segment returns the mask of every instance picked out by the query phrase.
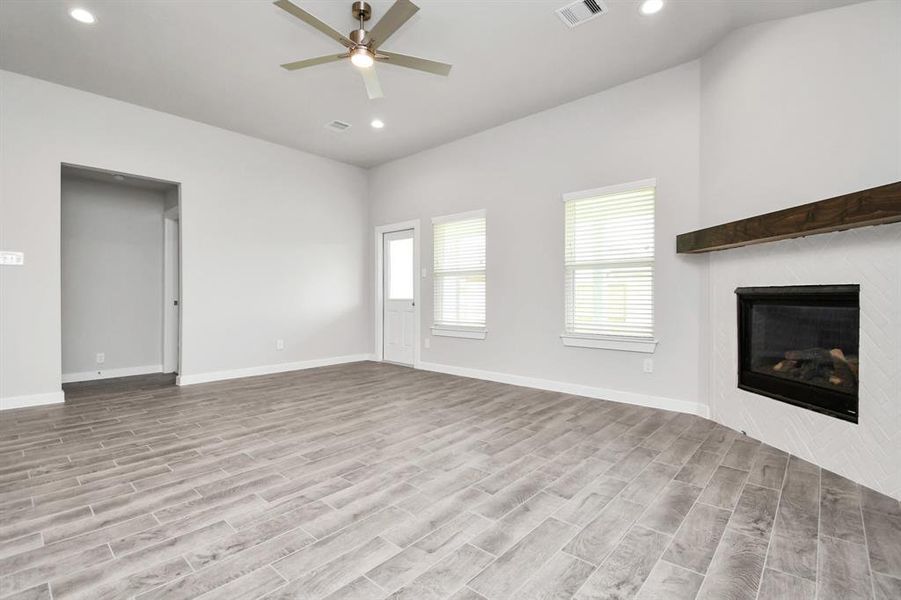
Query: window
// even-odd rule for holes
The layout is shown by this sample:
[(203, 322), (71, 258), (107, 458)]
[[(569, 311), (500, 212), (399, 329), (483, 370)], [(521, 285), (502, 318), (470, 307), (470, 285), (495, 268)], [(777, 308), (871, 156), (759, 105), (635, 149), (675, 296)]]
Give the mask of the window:
[(565, 330), (562, 338), (565, 345), (647, 352), (653, 352), (656, 345), (653, 328), (654, 224), (655, 179), (565, 195)]
[(389, 300), (410, 300), (414, 299), (413, 254), (413, 237), (389, 240), (389, 279)]
[(433, 277), (434, 295), (434, 314), (433, 335), (439, 335), (484, 339), (486, 322), (486, 220), (484, 210), (433, 219), (434, 257)]

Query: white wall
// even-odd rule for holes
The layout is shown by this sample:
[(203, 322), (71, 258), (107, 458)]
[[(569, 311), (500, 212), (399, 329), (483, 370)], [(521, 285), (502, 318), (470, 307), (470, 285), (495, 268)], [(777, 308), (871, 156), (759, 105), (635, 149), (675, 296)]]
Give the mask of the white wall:
[[(64, 176), (62, 180), (61, 214), (62, 314), (62, 371), (65, 380), (95, 376), (97, 371), (131, 371), (160, 372), (162, 359), (163, 210), (165, 199), (163, 192), (143, 189), (125, 185)], [(95, 364), (98, 351), (106, 354), (103, 365)]]
[[(372, 223), (378, 225), (418, 218), (423, 222), (422, 263), (431, 273), (432, 253), (431, 217), (476, 209), (487, 209), (487, 340), (431, 337), (431, 349), (422, 348), (422, 359), (428, 367), (448, 370), (477, 369), (513, 382), (517, 376), (568, 383), (567, 389), (615, 399), (655, 403), (673, 408), (694, 410), (699, 397), (699, 313), (702, 268), (674, 252), (675, 234), (698, 226), (698, 63), (691, 63), (372, 169), (370, 179)], [(657, 177), (657, 272), (655, 304), (658, 344), (653, 375), (642, 373), (642, 361), (652, 355), (617, 351), (564, 347), (559, 339), (563, 326), (563, 193), (648, 178)], [(422, 333), (427, 337), (432, 321), (431, 276), (422, 285)]]
[[(715, 420), (898, 498), (901, 493), (901, 225), (889, 225), (719, 252), (709, 255), (709, 326), (706, 330), (711, 410)], [(706, 226), (901, 180), (901, 3), (881, 0), (758, 25), (732, 33), (701, 60), (701, 211)], [(861, 284), (861, 364), (859, 426), (736, 389), (735, 288), (741, 286), (853, 283)]]
[[(0, 71), (0, 247), (25, 252), (25, 267), (0, 268), (0, 394), (6, 406), (59, 397), (61, 356), (60, 325), (60, 163), (69, 163), (146, 176), (181, 183), (183, 337), (182, 374), (191, 380), (211, 372), (368, 353), (371, 347), (369, 299), (369, 257), (365, 170), (173, 116), (12, 73)], [(275, 339), (284, 338), (287, 349), (276, 352)]]

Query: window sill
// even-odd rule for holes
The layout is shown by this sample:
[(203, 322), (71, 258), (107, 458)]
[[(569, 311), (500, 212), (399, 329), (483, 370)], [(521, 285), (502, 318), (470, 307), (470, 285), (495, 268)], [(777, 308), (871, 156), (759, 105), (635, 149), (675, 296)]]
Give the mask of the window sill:
[(614, 350), (644, 353), (655, 353), (657, 342), (656, 338), (651, 340), (643, 339), (631, 339), (615, 337), (594, 336), (571, 334), (561, 334), (562, 343), (567, 346), (589, 348)]
[(473, 329), (463, 328), (432, 327), (431, 332), (435, 336), (453, 337), (471, 339), (486, 339), (487, 329), (471, 328)]

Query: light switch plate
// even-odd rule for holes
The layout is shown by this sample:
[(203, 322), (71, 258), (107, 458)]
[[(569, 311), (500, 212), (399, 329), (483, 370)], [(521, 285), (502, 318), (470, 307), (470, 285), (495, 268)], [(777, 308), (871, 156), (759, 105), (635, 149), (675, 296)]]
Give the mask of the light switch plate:
[(19, 266), (24, 265), (24, 252), (10, 251), (0, 251), (0, 265), (15, 266)]

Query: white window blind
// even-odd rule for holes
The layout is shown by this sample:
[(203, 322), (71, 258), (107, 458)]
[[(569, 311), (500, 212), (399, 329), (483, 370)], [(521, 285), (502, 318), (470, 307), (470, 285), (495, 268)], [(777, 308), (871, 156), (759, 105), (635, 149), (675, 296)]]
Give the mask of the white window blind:
[(640, 340), (653, 340), (654, 215), (655, 183), (651, 180), (588, 193), (565, 196), (565, 335), (599, 336)]
[(433, 281), (434, 287), (434, 327), (439, 328), (484, 328), (486, 323), (486, 221), (483, 211), (463, 215), (433, 219), (434, 255)]

